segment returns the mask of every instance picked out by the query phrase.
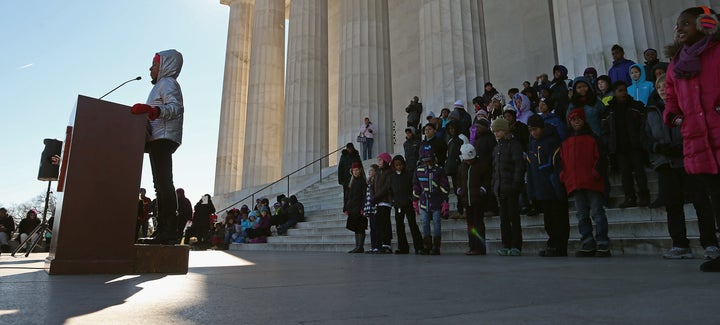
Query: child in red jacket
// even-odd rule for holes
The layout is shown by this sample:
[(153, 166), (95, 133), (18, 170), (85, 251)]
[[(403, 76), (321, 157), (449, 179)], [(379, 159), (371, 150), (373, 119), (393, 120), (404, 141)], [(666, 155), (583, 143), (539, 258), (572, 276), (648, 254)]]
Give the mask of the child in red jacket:
[[(573, 195), (576, 207), (579, 231), (582, 237), (580, 250), (575, 254), (579, 257), (588, 257), (592, 256), (605, 257), (612, 256), (609, 249), (608, 226), (607, 218), (603, 207), (605, 184), (604, 176), (601, 172), (604, 168), (604, 157), (598, 140), (586, 123), (584, 109), (580, 107), (572, 110), (568, 115), (568, 120), (571, 127), (570, 136), (562, 144), (560, 150), (562, 169), (560, 173), (560, 179), (565, 185), (568, 195)], [(595, 235), (593, 238), (593, 219), (595, 223)]]

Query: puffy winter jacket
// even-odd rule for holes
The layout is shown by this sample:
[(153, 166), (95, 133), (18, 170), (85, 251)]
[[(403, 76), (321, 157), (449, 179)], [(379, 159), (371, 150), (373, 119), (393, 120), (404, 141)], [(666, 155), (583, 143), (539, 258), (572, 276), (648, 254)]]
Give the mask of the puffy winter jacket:
[(645, 142), (646, 146), (646, 150), (650, 155), (650, 160), (654, 170), (663, 165), (668, 165), (672, 168), (683, 168), (683, 142), (682, 137), (678, 128), (668, 128), (663, 122), (664, 101), (660, 99), (655, 91), (650, 99), (650, 104), (647, 108), (647, 120), (646, 131), (650, 140)]
[(182, 140), (184, 107), (182, 92), (179, 84), (176, 80), (180, 73), (183, 63), (183, 58), (181, 53), (175, 50), (167, 50), (156, 53), (160, 56), (160, 66), (157, 80), (148, 97), (146, 104), (160, 109), (160, 114), (158, 118), (153, 121), (148, 121), (150, 133), (148, 142), (160, 139), (167, 139), (180, 144)]
[(447, 202), (448, 198), (449, 181), (443, 168), (437, 165), (428, 166), (422, 163), (416, 170), (415, 176), (413, 179), (413, 198), (419, 201), (419, 207), (424, 210), (429, 211), (440, 211), (443, 202)]
[(554, 159), (559, 158), (558, 153), (562, 141), (555, 128), (549, 124), (544, 128), (543, 135), (538, 139), (530, 138), (527, 157), (528, 162), (527, 179), (528, 180), (527, 189), (528, 195), (530, 199), (545, 200), (561, 200), (566, 198), (565, 190), (559, 179), (559, 169)]
[(568, 195), (570, 195), (575, 191), (581, 189), (589, 190), (604, 193), (605, 185), (604, 175), (603, 171), (605, 166), (603, 162), (604, 153), (602, 153), (600, 144), (597, 138), (586, 124), (584, 128), (578, 132), (573, 132), (562, 144), (560, 150), (561, 167), (560, 176), (560, 180), (565, 186)]
[(716, 33), (716, 39), (707, 46), (700, 56), (702, 68), (696, 76), (690, 79), (677, 79), (674, 70), (675, 58), (670, 64), (666, 78), (666, 107), (663, 114), (666, 125), (673, 126), (673, 119), (677, 116), (683, 116), (681, 131), (683, 139), (684, 167), (689, 174), (720, 174), (720, 109), (720, 83), (718, 79), (720, 72), (720, 43), (717, 39), (720, 33)]
[(499, 195), (509, 193), (516, 193), (523, 190), (525, 169), (526, 164), (523, 158), (523, 150), (519, 141), (514, 138), (499, 140), (494, 149), (493, 156), (493, 171), (492, 184), (493, 192)]

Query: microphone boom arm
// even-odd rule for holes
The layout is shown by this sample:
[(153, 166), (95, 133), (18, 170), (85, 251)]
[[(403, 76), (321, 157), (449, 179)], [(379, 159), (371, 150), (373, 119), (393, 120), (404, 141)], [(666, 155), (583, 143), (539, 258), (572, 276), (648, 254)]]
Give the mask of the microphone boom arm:
[(132, 81), (139, 80), (143, 79), (139, 76), (137, 77), (124, 82), (118, 86), (114, 88), (99, 98), (100, 99), (102, 99), (119, 88), (128, 83)]

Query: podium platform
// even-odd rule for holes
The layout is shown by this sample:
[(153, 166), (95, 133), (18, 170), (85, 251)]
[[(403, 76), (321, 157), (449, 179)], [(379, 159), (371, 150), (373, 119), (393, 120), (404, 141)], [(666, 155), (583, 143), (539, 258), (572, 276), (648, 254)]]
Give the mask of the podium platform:
[(135, 245), (135, 234), (139, 191), (141, 178), (144, 146), (147, 132), (147, 116), (130, 114), (130, 107), (79, 95), (67, 128), (57, 189), (58, 200), (49, 255), (46, 260), (46, 271), (50, 274), (101, 274), (172, 273), (186, 273), (189, 247), (184, 245), (169, 246), (159, 245)]

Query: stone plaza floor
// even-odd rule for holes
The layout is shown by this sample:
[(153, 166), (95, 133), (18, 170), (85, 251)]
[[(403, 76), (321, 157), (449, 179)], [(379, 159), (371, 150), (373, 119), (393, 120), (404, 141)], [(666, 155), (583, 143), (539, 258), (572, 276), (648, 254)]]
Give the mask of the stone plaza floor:
[(472, 256), (453, 254), (438, 256), (350, 254), (341, 253), (190, 251), (189, 273), (182, 275), (147, 274), (137, 275), (48, 275), (43, 269), (46, 253), (33, 253), (27, 258), (3, 253), (0, 257), (0, 324), (580, 324), (720, 324), (720, 273), (703, 273), (698, 270), (702, 260), (664, 260), (659, 257), (563, 258)]

